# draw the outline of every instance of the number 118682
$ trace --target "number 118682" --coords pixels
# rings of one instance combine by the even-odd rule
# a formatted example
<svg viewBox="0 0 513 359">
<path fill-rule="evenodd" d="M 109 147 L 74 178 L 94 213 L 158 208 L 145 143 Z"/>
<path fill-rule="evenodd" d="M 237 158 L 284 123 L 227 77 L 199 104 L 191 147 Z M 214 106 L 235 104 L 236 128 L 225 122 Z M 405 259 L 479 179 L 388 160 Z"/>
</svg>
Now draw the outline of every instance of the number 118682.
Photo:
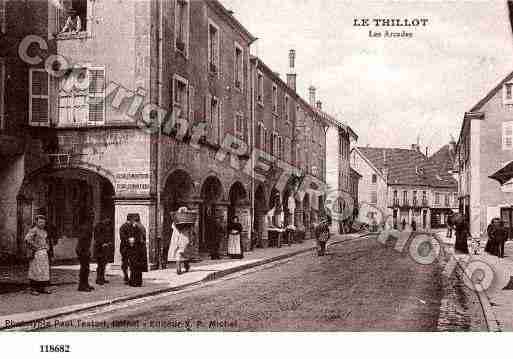
<svg viewBox="0 0 513 359">
<path fill-rule="evenodd" d="M 69 353 L 70 351 L 70 346 L 68 345 L 40 345 L 40 352 L 45 353 Z"/>
</svg>

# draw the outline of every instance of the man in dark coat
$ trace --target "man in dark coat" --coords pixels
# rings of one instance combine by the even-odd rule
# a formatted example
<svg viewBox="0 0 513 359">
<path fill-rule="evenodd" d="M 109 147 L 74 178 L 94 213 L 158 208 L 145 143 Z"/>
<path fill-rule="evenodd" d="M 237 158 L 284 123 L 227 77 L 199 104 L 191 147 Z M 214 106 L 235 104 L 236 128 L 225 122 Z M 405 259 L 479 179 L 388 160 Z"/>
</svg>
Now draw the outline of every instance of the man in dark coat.
<svg viewBox="0 0 513 359">
<path fill-rule="evenodd" d="M 134 233 L 133 242 L 129 237 L 128 258 L 128 262 L 130 270 L 130 274 L 129 285 L 135 287 L 142 287 L 142 273 L 148 270 L 146 242 L 146 229 L 141 223 L 139 215 L 135 214 L 133 218 L 133 223 Z"/>
<path fill-rule="evenodd" d="M 504 258 L 504 245 L 508 238 L 508 232 L 505 228 L 504 225 L 504 221 L 500 220 L 496 222 L 497 226 L 495 230 L 495 237 L 497 252 L 497 256 L 500 258 Z"/>
<path fill-rule="evenodd" d="M 89 278 L 91 254 L 92 230 L 91 231 L 92 223 L 92 215 L 90 214 L 83 225 L 80 228 L 80 232 L 76 249 L 76 253 L 78 257 L 80 263 L 79 282 L 78 291 L 89 292 L 95 289 L 89 285 Z"/>
<path fill-rule="evenodd" d="M 496 218 L 493 218 L 487 228 L 487 233 L 488 239 L 485 247 L 485 251 L 490 254 L 493 255 L 497 255 L 497 243 L 495 233 L 496 228 L 497 230 L 497 226 L 496 222 L 500 219 Z"/>
<path fill-rule="evenodd" d="M 95 226 L 94 233 L 94 253 L 93 253 L 97 263 L 97 270 L 96 283 L 99 285 L 104 285 L 105 283 L 109 283 L 105 278 L 105 270 L 106 266 L 109 261 L 112 249 L 113 237 L 113 232 L 112 223 L 110 218 L 105 218 Z"/>
<path fill-rule="evenodd" d="M 121 226 L 119 230 L 120 240 L 120 252 L 122 261 L 121 266 L 124 276 L 124 280 L 126 284 L 129 284 L 129 275 L 128 271 L 129 267 L 128 256 L 129 242 L 129 238 L 136 238 L 136 228 L 134 222 L 134 214 L 127 214 L 127 221 Z"/>
<path fill-rule="evenodd" d="M 468 254 L 469 253 L 467 240 L 470 235 L 468 223 L 466 220 L 461 220 L 463 221 L 459 221 L 456 225 L 456 235 L 455 250 L 460 253 Z"/>
</svg>

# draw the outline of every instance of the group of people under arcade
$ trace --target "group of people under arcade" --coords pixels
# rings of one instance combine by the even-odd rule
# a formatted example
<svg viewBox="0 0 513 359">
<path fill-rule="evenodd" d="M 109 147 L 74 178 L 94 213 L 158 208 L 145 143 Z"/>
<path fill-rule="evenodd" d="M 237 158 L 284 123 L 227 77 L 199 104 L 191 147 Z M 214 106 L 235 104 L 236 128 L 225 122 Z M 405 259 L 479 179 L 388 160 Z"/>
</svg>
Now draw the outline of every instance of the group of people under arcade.
<svg viewBox="0 0 513 359">
<path fill-rule="evenodd" d="M 94 213 L 88 213 L 85 217 L 79 230 L 78 240 L 75 250 L 80 265 L 78 291 L 85 292 L 93 291 L 94 287 L 89 284 L 90 264 L 93 258 L 97 262 L 96 277 L 96 284 L 104 285 L 110 282 L 105 278 L 106 265 L 113 261 L 114 245 L 112 219 L 105 217 L 93 227 Z M 47 223 L 46 215 L 40 214 L 35 217 L 35 223 L 25 236 L 25 241 L 27 248 L 27 256 L 29 261 L 28 278 L 30 282 L 31 295 L 50 294 L 50 268 L 53 255 L 53 247 L 58 244 L 57 234 L 55 228 Z M 140 287 L 143 283 L 143 272 L 148 272 L 147 233 L 138 213 L 127 215 L 126 222 L 119 228 L 121 265 L 125 284 L 135 287 Z M 196 213 L 188 211 L 187 207 L 183 207 L 171 215 L 172 231 L 168 249 L 170 261 L 176 261 L 176 269 L 178 274 L 189 271 L 191 262 L 194 258 L 194 249 L 197 233 L 195 233 Z M 241 237 L 243 229 L 236 215 L 228 225 L 228 254 L 231 259 L 242 259 L 244 255 Z M 219 244 L 215 248 L 211 248 L 211 257 L 219 256 Z M 91 256 L 91 246 L 94 251 Z"/>
</svg>

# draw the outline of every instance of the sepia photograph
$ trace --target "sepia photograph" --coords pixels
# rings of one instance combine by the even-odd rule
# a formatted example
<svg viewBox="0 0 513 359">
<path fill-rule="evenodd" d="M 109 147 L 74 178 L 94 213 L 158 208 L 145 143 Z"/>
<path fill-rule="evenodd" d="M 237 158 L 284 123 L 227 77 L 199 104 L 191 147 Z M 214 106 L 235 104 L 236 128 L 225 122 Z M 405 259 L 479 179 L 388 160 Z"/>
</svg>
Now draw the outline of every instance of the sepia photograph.
<svg viewBox="0 0 513 359">
<path fill-rule="evenodd" d="M 239 333 L 295 334 L 298 342 L 316 335 L 359 333 L 364 343 L 373 333 L 510 332 L 513 326 L 513 1 L 495 1 L 195 0 L 0 0 L 0 342 L 6 343 L 18 333 L 52 334 L 56 339 L 70 333 L 111 335 L 155 332 L 187 335 Z M 72 351 L 67 340 L 39 340 L 34 353 L 66 353 Z"/>
</svg>

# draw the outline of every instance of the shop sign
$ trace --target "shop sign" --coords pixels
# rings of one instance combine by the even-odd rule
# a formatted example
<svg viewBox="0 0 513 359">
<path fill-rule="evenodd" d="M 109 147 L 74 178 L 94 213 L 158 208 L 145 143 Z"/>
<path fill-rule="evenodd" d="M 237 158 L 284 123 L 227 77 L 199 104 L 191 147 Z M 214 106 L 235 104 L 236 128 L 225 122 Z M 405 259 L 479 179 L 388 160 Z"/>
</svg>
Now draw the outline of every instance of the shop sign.
<svg viewBox="0 0 513 359">
<path fill-rule="evenodd" d="M 116 191 L 119 192 L 142 193 L 148 193 L 150 189 L 150 177 L 149 173 L 127 172 L 124 172 L 115 174 L 116 184 Z"/>
</svg>

